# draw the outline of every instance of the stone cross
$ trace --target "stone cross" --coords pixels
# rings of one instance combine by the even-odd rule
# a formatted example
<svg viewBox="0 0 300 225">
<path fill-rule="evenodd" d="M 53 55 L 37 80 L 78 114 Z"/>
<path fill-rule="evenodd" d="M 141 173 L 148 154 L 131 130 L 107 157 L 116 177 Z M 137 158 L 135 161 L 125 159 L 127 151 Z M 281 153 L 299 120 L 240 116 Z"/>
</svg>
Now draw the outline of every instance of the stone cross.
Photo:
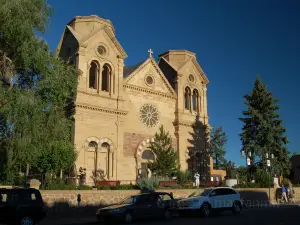
<svg viewBox="0 0 300 225">
<path fill-rule="evenodd" d="M 149 49 L 148 52 L 150 57 L 152 57 L 153 52 L 152 49 Z"/>
</svg>

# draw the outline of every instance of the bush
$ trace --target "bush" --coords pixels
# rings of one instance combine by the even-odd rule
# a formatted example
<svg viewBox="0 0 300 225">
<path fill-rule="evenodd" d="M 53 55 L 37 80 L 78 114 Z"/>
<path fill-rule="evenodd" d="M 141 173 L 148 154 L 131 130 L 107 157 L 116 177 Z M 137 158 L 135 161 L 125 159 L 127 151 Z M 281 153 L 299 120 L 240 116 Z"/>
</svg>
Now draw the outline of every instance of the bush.
<svg viewBox="0 0 300 225">
<path fill-rule="evenodd" d="M 288 186 L 291 182 L 288 178 L 284 178 L 282 183 L 284 184 L 282 185 Z"/>
<path fill-rule="evenodd" d="M 139 188 L 135 185 L 119 185 L 115 187 L 111 187 L 111 190 L 138 190 Z"/>
<path fill-rule="evenodd" d="M 156 177 L 152 177 L 150 178 L 144 178 L 137 180 L 137 185 L 136 183 L 137 187 L 141 190 L 146 189 L 153 191 L 159 187 L 159 182 L 160 180 Z"/>
<path fill-rule="evenodd" d="M 271 186 L 273 184 L 273 180 L 271 180 L 271 176 L 270 175 L 267 171 L 262 169 L 258 169 L 255 173 L 255 183 L 259 184 L 259 186 L 263 188 L 267 188 Z"/>
<path fill-rule="evenodd" d="M 162 181 L 168 181 L 171 179 L 167 177 L 152 177 L 150 178 L 144 178 L 137 180 L 137 182 L 136 186 L 141 190 L 147 189 L 153 191 L 159 188 L 159 182 Z"/>
<path fill-rule="evenodd" d="M 177 171 L 176 177 L 177 177 L 178 184 L 183 185 L 185 185 L 191 183 L 193 180 L 193 176 L 191 172 L 189 171 L 179 171 L 181 170 Z"/>
<path fill-rule="evenodd" d="M 60 184 L 46 184 L 48 185 L 44 185 L 39 188 L 42 190 L 92 190 L 92 187 L 83 185 L 79 186 L 72 185 Z"/>
</svg>

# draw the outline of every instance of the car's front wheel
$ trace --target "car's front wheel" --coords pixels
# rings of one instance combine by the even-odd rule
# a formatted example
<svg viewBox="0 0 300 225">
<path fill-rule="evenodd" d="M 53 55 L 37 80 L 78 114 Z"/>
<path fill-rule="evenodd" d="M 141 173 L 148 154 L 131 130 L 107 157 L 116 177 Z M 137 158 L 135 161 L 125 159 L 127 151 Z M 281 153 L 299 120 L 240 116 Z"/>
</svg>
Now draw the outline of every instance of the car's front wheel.
<svg viewBox="0 0 300 225">
<path fill-rule="evenodd" d="M 124 220 L 126 224 L 131 224 L 133 220 L 133 217 L 131 213 L 130 212 L 126 212 L 124 216 Z"/>
<path fill-rule="evenodd" d="M 208 203 L 204 203 L 201 208 L 200 211 L 201 211 L 201 215 L 205 217 L 207 217 L 211 215 L 211 207 Z"/>
<path fill-rule="evenodd" d="M 25 217 L 21 218 L 21 219 L 19 224 L 22 225 L 34 225 L 34 220 L 30 217 Z"/>
<path fill-rule="evenodd" d="M 232 210 L 232 212 L 235 214 L 239 214 L 241 211 L 242 207 L 240 202 L 236 201 L 233 203 Z"/>
</svg>

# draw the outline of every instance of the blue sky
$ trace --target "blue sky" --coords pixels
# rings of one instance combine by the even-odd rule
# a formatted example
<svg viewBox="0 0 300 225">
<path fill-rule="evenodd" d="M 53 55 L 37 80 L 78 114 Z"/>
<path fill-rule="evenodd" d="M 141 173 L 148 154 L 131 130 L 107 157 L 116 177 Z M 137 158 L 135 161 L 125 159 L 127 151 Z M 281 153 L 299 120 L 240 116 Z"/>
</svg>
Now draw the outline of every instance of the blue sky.
<svg viewBox="0 0 300 225">
<path fill-rule="evenodd" d="M 250 1 L 230 0 L 216 0 L 212 1 L 194 0 L 126 0 L 74 0 L 70 1 L 51 0 L 47 1 L 54 9 L 54 15 L 51 19 L 49 28 L 44 37 L 52 49 L 55 50 L 65 26 L 74 16 L 79 15 L 83 16 L 94 14 L 112 21 L 115 27 L 118 39 L 128 55 L 124 65 L 132 65 L 146 59 L 148 55 L 147 50 L 152 47 L 155 56 L 170 49 L 186 49 L 196 53 L 198 62 L 210 80 L 208 87 L 208 107 L 211 126 L 222 126 L 228 135 L 227 152 L 227 158 L 235 161 L 237 165 L 242 165 L 246 162 L 240 155 L 241 144 L 239 136 L 242 124 L 238 119 L 241 115 L 242 110 L 246 109 L 243 103 L 243 95 L 249 93 L 253 87 L 256 76 L 260 75 L 263 80 L 276 98 L 280 100 L 280 114 L 288 131 L 287 135 L 290 141 L 289 148 L 291 152 L 300 152 L 299 125 L 300 106 L 299 102 L 300 76 L 299 72 L 300 60 L 300 1 L 294 0 L 279 1 L 255 0 Z"/>
</svg>

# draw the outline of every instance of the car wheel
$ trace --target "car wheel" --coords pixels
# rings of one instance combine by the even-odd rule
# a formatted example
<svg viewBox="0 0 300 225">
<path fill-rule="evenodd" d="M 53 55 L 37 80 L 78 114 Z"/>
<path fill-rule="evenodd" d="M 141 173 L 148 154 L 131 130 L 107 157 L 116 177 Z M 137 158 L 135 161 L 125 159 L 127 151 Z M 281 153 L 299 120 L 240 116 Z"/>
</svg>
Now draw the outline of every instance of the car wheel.
<svg viewBox="0 0 300 225">
<path fill-rule="evenodd" d="M 205 217 L 206 217 L 210 216 L 211 212 L 211 208 L 209 204 L 205 203 L 204 203 L 201 208 L 201 215 Z"/>
<path fill-rule="evenodd" d="M 125 223 L 127 224 L 131 224 L 133 220 L 133 217 L 131 213 L 130 212 L 126 212 L 124 216 Z"/>
<path fill-rule="evenodd" d="M 235 201 L 233 204 L 232 208 L 232 212 L 235 214 L 239 214 L 241 211 L 241 206 L 240 202 Z"/>
<path fill-rule="evenodd" d="M 22 219 L 21 217 L 20 224 L 21 225 L 34 225 L 34 222 L 32 218 L 28 217 L 23 217 Z"/>
<path fill-rule="evenodd" d="M 164 218 L 168 220 L 172 218 L 172 214 L 170 210 L 168 209 L 167 208 L 164 212 Z"/>
</svg>

